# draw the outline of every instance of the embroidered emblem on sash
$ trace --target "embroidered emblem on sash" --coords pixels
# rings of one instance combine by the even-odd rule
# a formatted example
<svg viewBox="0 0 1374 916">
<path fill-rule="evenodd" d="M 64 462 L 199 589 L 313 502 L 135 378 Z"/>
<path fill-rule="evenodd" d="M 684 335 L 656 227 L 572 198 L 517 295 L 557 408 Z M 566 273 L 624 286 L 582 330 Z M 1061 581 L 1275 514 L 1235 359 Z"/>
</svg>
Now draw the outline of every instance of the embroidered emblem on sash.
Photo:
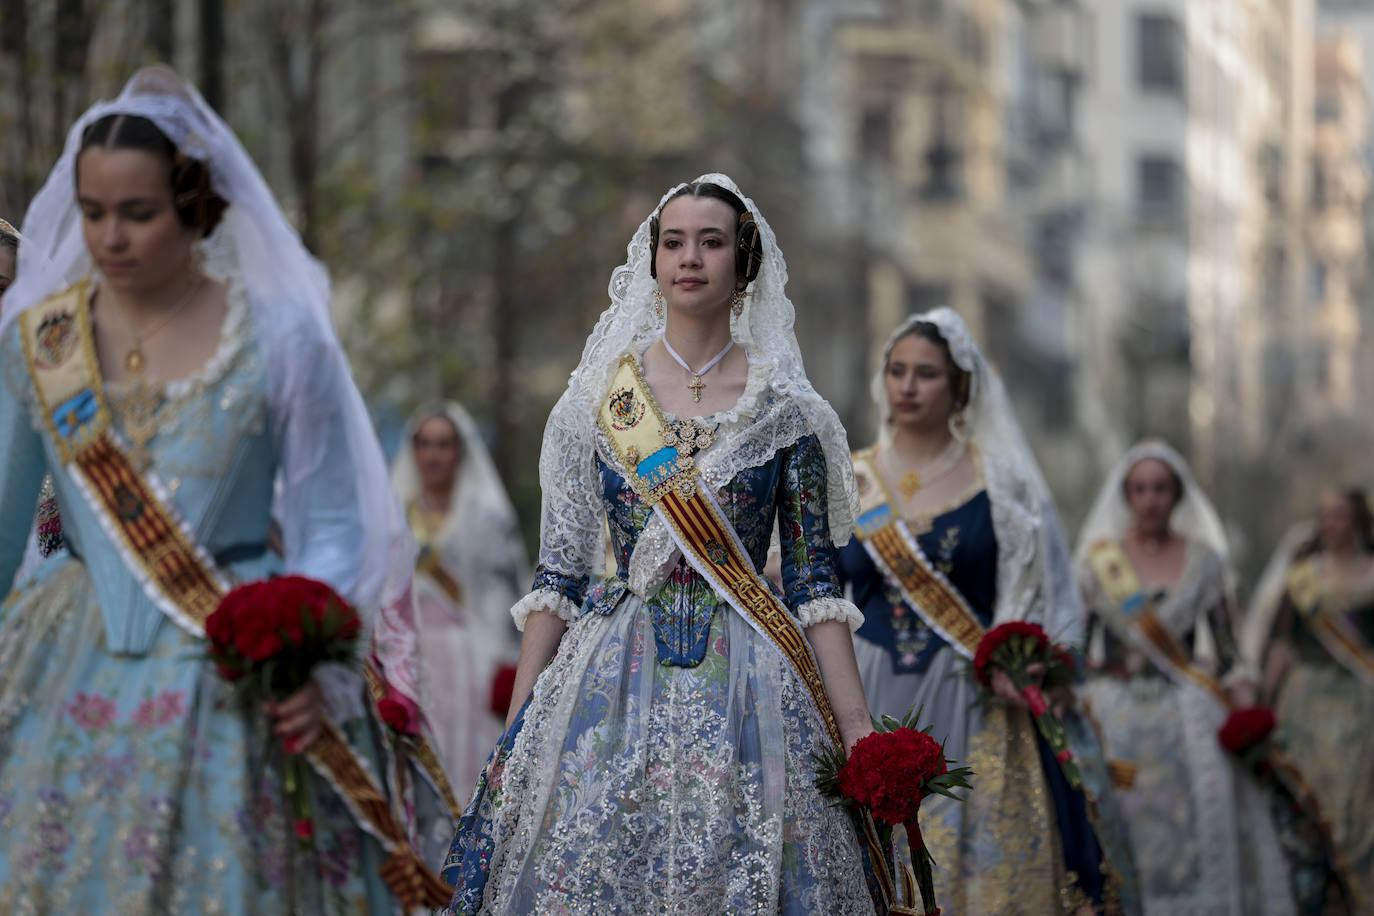
<svg viewBox="0 0 1374 916">
<path fill-rule="evenodd" d="M 609 414 L 612 427 L 618 431 L 628 430 L 636 426 L 644 415 L 647 406 L 636 397 L 633 390 L 626 388 L 621 388 L 612 394 L 609 401 Z"/>
<path fill-rule="evenodd" d="M 74 353 L 77 340 L 75 329 L 75 317 L 70 311 L 62 311 L 47 316 L 40 322 L 35 342 L 35 361 L 41 369 L 50 369 L 59 367 Z"/>
</svg>

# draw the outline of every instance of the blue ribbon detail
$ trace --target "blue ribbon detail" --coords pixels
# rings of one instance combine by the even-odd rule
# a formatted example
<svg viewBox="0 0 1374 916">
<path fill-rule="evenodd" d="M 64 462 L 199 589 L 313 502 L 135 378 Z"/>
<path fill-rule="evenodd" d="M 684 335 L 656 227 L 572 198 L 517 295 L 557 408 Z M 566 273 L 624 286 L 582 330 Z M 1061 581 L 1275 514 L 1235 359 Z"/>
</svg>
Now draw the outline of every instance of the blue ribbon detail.
<svg viewBox="0 0 1374 916">
<path fill-rule="evenodd" d="M 651 486 L 656 486 L 670 479 L 677 469 L 675 462 L 679 456 L 675 448 L 665 447 L 641 461 L 636 468 L 636 472 L 641 479 L 645 481 Z"/>
<path fill-rule="evenodd" d="M 889 504 L 884 504 L 862 514 L 856 521 L 856 525 L 862 535 L 867 537 L 882 529 L 893 521 L 893 514 Z"/>
<path fill-rule="evenodd" d="M 54 425 L 59 435 L 64 439 L 71 439 L 81 433 L 87 425 L 95 419 L 98 411 L 98 403 L 92 389 L 86 388 L 57 406 L 52 412 Z"/>
<path fill-rule="evenodd" d="M 1143 593 L 1137 592 L 1122 602 L 1121 607 L 1122 612 L 1128 615 L 1138 612 L 1145 604 L 1145 597 Z"/>
</svg>

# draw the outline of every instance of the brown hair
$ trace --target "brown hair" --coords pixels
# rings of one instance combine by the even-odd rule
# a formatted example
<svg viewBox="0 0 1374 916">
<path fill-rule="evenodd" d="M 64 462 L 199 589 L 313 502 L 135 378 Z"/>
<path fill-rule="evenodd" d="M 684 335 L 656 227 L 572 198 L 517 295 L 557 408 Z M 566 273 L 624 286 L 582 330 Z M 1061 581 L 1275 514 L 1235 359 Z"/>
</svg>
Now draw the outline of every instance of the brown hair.
<svg viewBox="0 0 1374 916">
<path fill-rule="evenodd" d="M 140 149 L 165 157 L 171 165 L 171 187 L 175 209 L 183 225 L 198 230 L 202 238 L 209 236 L 218 225 L 229 205 L 226 201 L 212 190 L 210 171 L 204 163 L 181 152 L 151 120 L 137 115 L 110 114 L 90 124 L 82 134 L 80 151 L 92 148 L 119 149 Z"/>
</svg>

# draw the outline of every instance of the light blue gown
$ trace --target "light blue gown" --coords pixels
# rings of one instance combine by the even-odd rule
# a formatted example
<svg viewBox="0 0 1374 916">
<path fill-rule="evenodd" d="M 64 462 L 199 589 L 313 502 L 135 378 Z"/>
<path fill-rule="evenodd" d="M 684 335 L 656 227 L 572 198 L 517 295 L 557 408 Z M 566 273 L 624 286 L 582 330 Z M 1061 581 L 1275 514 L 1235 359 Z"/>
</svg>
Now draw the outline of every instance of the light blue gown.
<svg viewBox="0 0 1374 916">
<path fill-rule="evenodd" d="M 305 848 L 293 837 L 291 808 L 283 802 L 283 753 L 263 713 L 240 702 L 203 656 L 204 646 L 149 602 L 56 453 L 41 423 L 15 325 L 0 342 L 0 579 L 7 586 L 21 561 L 34 495 L 45 471 L 53 475 L 70 553 L 55 554 L 9 593 L 0 607 L 0 913 L 241 914 L 392 912 L 396 904 L 378 875 L 383 850 L 356 825 L 334 791 L 312 777 L 314 845 Z M 294 419 L 270 415 L 263 352 L 243 301 L 234 293 L 219 352 L 193 379 L 169 386 L 150 451 L 155 469 L 199 540 L 237 582 L 263 578 L 273 571 L 275 557 L 265 550 L 278 457 L 277 432 Z M 327 581 L 347 596 L 354 582 L 355 548 L 344 538 L 353 506 L 327 467 L 311 482 L 321 527 L 292 570 Z M 360 716 L 340 725 L 378 773 L 378 733 L 372 717 Z M 121 428 L 118 391 L 110 391 L 115 427 Z M 342 436 L 327 420 L 318 435 Z"/>
</svg>

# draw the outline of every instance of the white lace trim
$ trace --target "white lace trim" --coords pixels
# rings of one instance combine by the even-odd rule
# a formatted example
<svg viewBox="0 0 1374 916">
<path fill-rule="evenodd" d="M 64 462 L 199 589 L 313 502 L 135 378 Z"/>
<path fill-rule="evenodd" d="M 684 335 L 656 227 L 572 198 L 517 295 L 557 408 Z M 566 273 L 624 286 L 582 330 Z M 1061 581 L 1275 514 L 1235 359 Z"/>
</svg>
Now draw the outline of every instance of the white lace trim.
<svg viewBox="0 0 1374 916">
<path fill-rule="evenodd" d="M 857 631 L 864 619 L 861 611 L 851 601 L 841 598 L 818 598 L 806 602 L 797 608 L 796 614 L 800 623 L 803 628 L 819 623 L 833 620 L 846 622 L 851 632 Z"/>
<path fill-rule="evenodd" d="M 568 622 L 575 620 L 579 615 L 579 608 L 570 599 L 553 589 L 541 588 L 528 594 L 517 602 L 510 610 L 517 630 L 523 632 L 530 613 L 540 611 L 548 613 Z"/>
</svg>

